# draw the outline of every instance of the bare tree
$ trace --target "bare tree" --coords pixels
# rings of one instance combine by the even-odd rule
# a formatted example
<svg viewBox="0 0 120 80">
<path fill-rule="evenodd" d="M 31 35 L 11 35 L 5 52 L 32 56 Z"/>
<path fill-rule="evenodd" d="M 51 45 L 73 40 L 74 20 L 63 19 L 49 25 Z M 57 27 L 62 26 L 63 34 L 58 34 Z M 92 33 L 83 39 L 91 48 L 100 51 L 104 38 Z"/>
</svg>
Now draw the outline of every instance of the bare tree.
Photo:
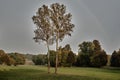
<svg viewBox="0 0 120 80">
<path fill-rule="evenodd" d="M 47 55 L 48 61 L 48 73 L 50 73 L 50 60 L 49 56 L 50 54 L 49 45 L 53 44 L 53 39 L 54 41 L 52 34 L 53 36 L 52 27 L 50 16 L 50 14 L 51 10 L 47 7 L 49 6 L 44 5 L 40 8 L 39 8 L 36 14 L 36 16 L 35 14 L 32 18 L 35 25 L 36 23 L 36 30 L 34 31 L 35 35 L 36 36 L 32 39 L 36 40 L 34 41 L 40 43 L 42 41 L 44 41 L 46 43 L 48 51 Z"/>
<path fill-rule="evenodd" d="M 70 13 L 66 13 L 66 6 L 62 4 L 56 3 L 55 3 L 50 6 L 51 8 L 51 18 L 53 27 L 54 35 L 56 43 L 56 51 L 58 51 L 59 44 L 58 45 L 59 41 L 62 41 L 66 35 L 71 36 L 71 32 L 73 31 L 74 26 L 75 25 L 71 23 L 71 21 L 72 15 Z M 56 54 L 56 61 L 55 72 L 57 75 L 57 71 L 58 59 L 58 52 Z"/>
</svg>

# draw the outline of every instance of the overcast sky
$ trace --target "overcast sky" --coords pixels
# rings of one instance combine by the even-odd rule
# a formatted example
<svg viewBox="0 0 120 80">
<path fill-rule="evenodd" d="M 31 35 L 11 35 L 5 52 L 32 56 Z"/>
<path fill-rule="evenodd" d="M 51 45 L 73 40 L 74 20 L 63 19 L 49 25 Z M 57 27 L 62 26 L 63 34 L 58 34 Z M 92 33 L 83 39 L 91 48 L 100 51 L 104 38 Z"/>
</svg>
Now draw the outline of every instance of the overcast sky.
<svg viewBox="0 0 120 80">
<path fill-rule="evenodd" d="M 47 52 L 46 45 L 44 44 L 39 44 L 35 43 L 33 39 L 32 39 L 34 35 L 33 30 L 34 32 L 35 25 L 33 24 L 32 17 L 36 12 L 38 8 L 42 6 L 44 4 L 49 5 L 57 2 L 61 4 L 65 4 L 67 8 L 67 12 L 70 12 L 72 15 L 72 23 L 75 24 L 74 32 L 73 32 L 71 37 L 67 37 L 59 44 L 62 46 L 67 45 L 65 44 L 70 44 L 73 51 L 76 53 L 78 52 L 78 44 L 83 42 L 84 41 L 91 41 L 95 39 L 99 40 L 101 44 L 102 48 L 104 48 L 107 53 L 111 54 L 114 50 L 118 50 L 120 47 L 120 0 L 0 0 L 0 49 L 6 50 L 4 51 L 7 52 L 15 52 L 28 53 L 32 54 L 45 53 Z M 52 48 L 50 49 L 55 49 L 55 45 L 54 45 L 50 47 Z"/>
</svg>

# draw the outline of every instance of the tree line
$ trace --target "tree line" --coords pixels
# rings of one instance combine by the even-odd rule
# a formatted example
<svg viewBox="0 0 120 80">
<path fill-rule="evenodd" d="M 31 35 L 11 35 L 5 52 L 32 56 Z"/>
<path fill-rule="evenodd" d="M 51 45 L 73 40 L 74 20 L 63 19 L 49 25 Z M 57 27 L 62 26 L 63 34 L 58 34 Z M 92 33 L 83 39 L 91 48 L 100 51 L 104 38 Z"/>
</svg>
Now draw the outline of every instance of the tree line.
<svg viewBox="0 0 120 80">
<path fill-rule="evenodd" d="M 71 48 L 69 44 L 68 44 L 63 47 L 59 47 L 58 52 L 57 50 L 58 54 L 58 66 L 61 67 L 70 67 L 74 66 L 81 67 L 101 67 L 105 66 L 120 67 L 120 50 L 118 51 L 114 51 L 112 54 L 110 59 L 109 59 L 107 54 L 103 48 L 102 50 L 102 48 L 99 41 L 98 40 L 95 40 L 91 41 L 85 41 L 81 43 L 80 43 L 78 47 L 79 47 L 78 54 L 74 53 Z M 33 59 L 34 63 L 38 63 L 37 65 L 46 65 L 47 63 L 47 57 L 45 56 L 48 56 L 44 54 L 42 55 L 36 55 L 37 58 L 34 57 Z M 51 67 L 55 67 L 55 61 L 56 55 L 55 57 L 56 51 L 52 50 L 50 50 L 50 63 Z M 107 64 L 109 60 L 110 62 L 110 63 L 108 66 Z M 42 63 L 39 63 L 40 61 Z"/>
<path fill-rule="evenodd" d="M 16 52 L 14 53 L 5 53 L 4 50 L 0 50 L 0 64 L 3 65 L 8 65 L 9 66 L 14 65 L 15 66 L 20 65 L 24 65 L 25 63 L 25 56 L 22 54 Z"/>
<path fill-rule="evenodd" d="M 99 41 L 98 40 L 94 40 L 92 41 L 85 41 L 81 43 L 77 46 L 80 48 L 78 50 L 78 54 L 73 52 L 69 44 L 67 44 L 63 47 L 60 46 L 58 50 L 59 51 L 51 50 L 50 51 L 50 65 L 51 67 L 55 67 L 56 53 L 58 53 L 58 66 L 61 67 L 70 67 L 74 66 L 81 67 L 99 67 L 106 66 L 109 60 L 110 63 L 109 66 L 116 67 L 120 67 L 120 48 L 118 51 L 114 51 L 112 54 L 110 59 L 108 59 L 108 56 L 104 49 L 102 49 L 102 48 Z M 47 65 L 48 63 L 47 55 L 45 54 L 41 54 L 35 55 L 16 53 L 18 52 L 12 53 L 5 53 L 4 50 L 0 50 L 0 64 L 3 65 L 3 64 L 5 65 L 9 65 L 9 66 L 13 65 L 15 66 L 20 65 L 24 65 L 26 61 L 26 59 L 32 60 L 33 61 L 35 65 Z"/>
</svg>

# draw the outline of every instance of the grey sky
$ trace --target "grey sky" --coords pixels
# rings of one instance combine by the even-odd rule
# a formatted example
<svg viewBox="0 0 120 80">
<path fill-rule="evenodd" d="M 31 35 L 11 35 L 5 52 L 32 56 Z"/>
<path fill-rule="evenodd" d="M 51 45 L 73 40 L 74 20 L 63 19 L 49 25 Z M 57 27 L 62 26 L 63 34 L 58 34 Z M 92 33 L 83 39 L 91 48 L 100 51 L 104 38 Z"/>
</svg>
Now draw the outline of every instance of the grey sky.
<svg viewBox="0 0 120 80">
<path fill-rule="evenodd" d="M 43 4 L 50 5 L 50 4 L 58 2 L 67 6 L 67 11 L 71 13 L 73 15 L 72 22 L 73 23 L 75 24 L 74 32 L 72 33 L 72 37 L 67 37 L 59 44 L 62 46 L 64 46 L 66 44 L 70 44 L 72 48 L 73 51 L 77 53 L 78 49 L 78 44 L 84 41 L 91 41 L 95 39 L 99 40 L 102 46 L 102 48 L 104 48 L 107 53 L 111 54 L 114 50 L 118 50 L 120 47 L 120 4 L 120 0 L 0 0 L 0 49 L 2 49 L 6 51 L 7 52 L 11 52 L 32 53 L 38 54 L 39 53 L 45 53 L 47 52 L 46 47 L 46 45 L 42 44 L 36 44 L 32 39 L 34 35 L 33 31 L 35 27 L 35 26 L 32 21 L 31 17 L 34 15 L 38 8 L 42 6 Z M 55 48 L 54 44 L 52 47 L 51 45 L 51 49 L 53 49 Z"/>
</svg>

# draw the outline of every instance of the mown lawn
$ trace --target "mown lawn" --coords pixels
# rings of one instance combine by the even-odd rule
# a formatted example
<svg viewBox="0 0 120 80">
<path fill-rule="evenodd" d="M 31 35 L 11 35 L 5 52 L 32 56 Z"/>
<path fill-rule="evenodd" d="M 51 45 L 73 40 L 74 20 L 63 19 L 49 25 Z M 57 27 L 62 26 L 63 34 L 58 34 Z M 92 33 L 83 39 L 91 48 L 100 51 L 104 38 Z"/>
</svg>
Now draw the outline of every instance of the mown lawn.
<svg viewBox="0 0 120 80">
<path fill-rule="evenodd" d="M 51 73 L 49 75 L 47 72 L 47 67 L 35 66 L 16 66 L 18 67 L 11 66 L 13 67 L 5 66 L 0 66 L 0 80 L 120 80 L 120 70 L 118 69 L 107 69 L 91 68 L 77 68 L 79 67 L 75 68 L 77 67 L 67 68 L 60 68 L 58 69 L 58 73 L 56 76 L 54 73 L 54 68 L 51 69 Z"/>
</svg>

